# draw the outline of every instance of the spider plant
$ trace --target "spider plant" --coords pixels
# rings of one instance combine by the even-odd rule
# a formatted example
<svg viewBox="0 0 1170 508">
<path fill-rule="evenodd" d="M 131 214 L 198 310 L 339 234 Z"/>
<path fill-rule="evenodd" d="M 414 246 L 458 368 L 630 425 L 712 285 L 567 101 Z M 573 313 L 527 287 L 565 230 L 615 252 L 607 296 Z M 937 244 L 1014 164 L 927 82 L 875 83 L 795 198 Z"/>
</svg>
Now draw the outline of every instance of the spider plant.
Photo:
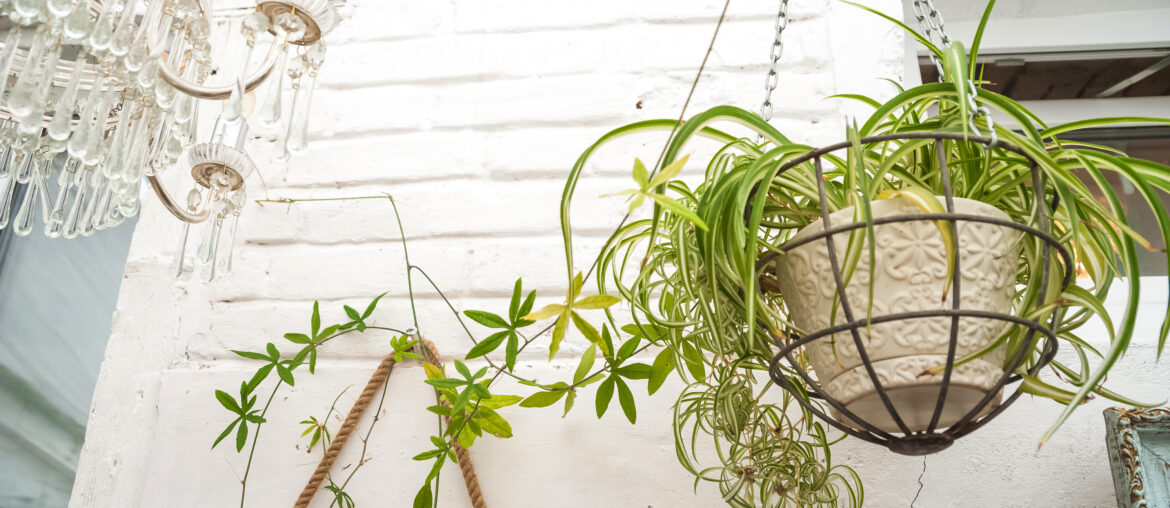
<svg viewBox="0 0 1170 508">
<path fill-rule="evenodd" d="M 1073 260 L 1054 261 L 1043 274 L 1042 239 L 1024 237 L 1013 299 L 1015 311 L 1035 321 L 1059 314 L 1058 340 L 1076 354 L 1052 361 L 1050 373 L 1030 377 L 1025 371 L 1041 357 L 1040 344 L 1025 340 L 1026 327 L 1012 326 L 992 345 L 1023 354 L 1021 390 L 1067 406 L 1041 439 L 1041 445 L 1089 397 L 1100 396 L 1131 405 L 1146 405 L 1107 390 L 1101 383 L 1132 342 L 1141 290 L 1137 249 L 1160 249 L 1170 238 L 1170 219 L 1157 193 L 1170 191 L 1170 167 L 1134 158 L 1107 147 L 1063 141 L 1061 136 L 1075 130 L 1125 123 L 1170 123 L 1162 118 L 1106 118 L 1049 126 L 1014 100 L 982 87 L 975 75 L 979 42 L 991 8 L 989 3 L 969 52 L 960 43 L 942 49 L 891 17 L 943 62 L 944 81 L 902 90 L 886 102 L 855 95 L 840 96 L 870 105 L 873 114 L 843 134 L 853 144 L 842 154 L 825 154 L 823 199 L 811 161 L 780 171 L 781 166 L 815 148 L 791 140 L 755 114 L 733 106 L 717 106 L 681 122 L 657 120 L 629 124 L 607 133 L 581 155 L 569 175 L 562 198 L 561 220 L 570 287 L 580 287 L 574 262 L 571 209 L 582 170 L 596 150 L 617 139 L 668 130 L 671 137 L 655 172 L 636 160 L 632 174 L 638 188 L 629 191 L 632 214 L 639 205 L 653 205 L 648 218 L 624 220 L 598 253 L 593 281 L 601 294 L 617 295 L 628 303 L 628 313 L 606 308 L 610 329 L 628 322 L 658 349 L 650 379 L 674 374 L 686 384 L 677 399 L 673 424 L 678 459 L 697 481 L 715 482 L 731 506 L 823 505 L 860 504 L 864 496 L 856 472 L 830 461 L 832 439 L 810 413 L 793 402 L 797 396 L 773 387 L 766 374 L 775 352 L 775 339 L 802 332 L 788 318 L 784 296 L 760 287 L 769 283 L 761 258 L 779 250 L 798 230 L 820 219 L 822 205 L 831 211 L 853 208 L 854 220 L 868 225 L 852 232 L 844 261 L 846 274 L 870 249 L 861 248 L 873 234 L 869 203 L 892 197 L 908 198 L 926 211 L 940 211 L 944 181 L 950 180 L 954 196 L 988 203 L 1021 224 L 1046 225 Z M 1134 185 L 1155 216 L 1161 233 L 1152 243 L 1128 225 L 1125 207 L 1106 179 L 1111 172 Z M 698 184 L 679 177 L 687 148 L 703 138 L 717 145 Z M 906 139 L 864 144 L 855 141 L 870 136 L 918 132 L 958 133 L 962 136 L 936 144 L 933 140 Z M 1097 349 L 1077 333 L 1093 317 L 1104 323 L 1109 335 L 1108 348 Z M 1117 278 L 1127 279 L 1124 311 L 1114 316 L 1103 304 Z M 1058 276 L 1073 261 L 1088 275 L 1065 288 Z M 987 108 L 1014 125 L 990 124 L 978 108 Z M 1000 144 L 975 143 L 975 134 L 995 132 Z M 1168 319 L 1155 339 L 1160 355 L 1170 328 Z M 557 324 L 567 328 L 572 304 L 566 303 Z M 946 226 L 938 227 L 948 249 L 956 248 Z M 989 348 L 956 359 L 959 364 L 989 353 Z M 1042 184 L 1035 185 L 1030 158 L 1037 164 Z M 1027 158 L 1003 146 L 1016 146 Z M 732 135 L 725 125 L 744 133 Z"/>
</svg>

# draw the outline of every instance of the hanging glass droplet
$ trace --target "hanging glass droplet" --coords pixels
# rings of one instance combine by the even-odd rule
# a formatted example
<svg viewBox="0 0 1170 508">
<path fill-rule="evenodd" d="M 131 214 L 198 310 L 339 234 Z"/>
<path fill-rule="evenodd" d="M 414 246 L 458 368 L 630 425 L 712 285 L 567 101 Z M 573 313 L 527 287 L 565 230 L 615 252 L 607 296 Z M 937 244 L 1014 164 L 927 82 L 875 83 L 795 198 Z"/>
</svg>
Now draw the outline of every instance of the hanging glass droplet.
<svg viewBox="0 0 1170 508">
<path fill-rule="evenodd" d="M 176 277 L 181 276 L 183 272 L 186 253 L 186 246 L 190 231 L 191 224 L 184 221 L 177 251 L 170 267 L 170 272 Z"/>
<path fill-rule="evenodd" d="M 84 2 L 76 5 L 64 20 L 63 27 L 63 33 L 66 38 L 72 40 L 76 40 L 81 39 L 91 32 L 91 21 L 88 12 L 88 2 Z"/>
<path fill-rule="evenodd" d="M 115 29 L 115 16 L 114 9 L 118 2 L 111 2 L 104 5 L 102 11 L 99 16 L 86 41 L 88 43 L 90 52 L 94 53 L 106 50 L 109 46 Z"/>
<path fill-rule="evenodd" d="M 33 39 L 33 43 L 27 55 L 25 67 L 18 77 L 7 102 L 7 107 L 15 117 L 22 118 L 29 115 L 35 103 L 35 88 L 39 84 L 43 54 L 50 37 L 47 25 L 41 25 Z"/>
<path fill-rule="evenodd" d="M 117 27 L 113 34 L 109 44 L 109 50 L 112 55 L 120 57 L 126 55 L 133 43 L 135 34 L 134 11 L 138 0 L 129 0 L 123 8 Z"/>
<path fill-rule="evenodd" d="M 279 51 L 274 68 L 265 85 L 267 89 L 264 93 L 264 98 L 259 111 L 259 120 L 262 126 L 270 128 L 278 124 L 281 120 L 284 77 L 287 55 L 287 51 Z"/>
<path fill-rule="evenodd" d="M 255 45 L 256 35 L 268 31 L 269 23 L 267 15 L 257 11 L 244 18 L 241 28 L 241 33 L 245 37 L 246 47 L 240 63 L 240 69 L 234 82 L 231 94 L 224 104 L 223 117 L 228 123 L 236 123 L 242 118 L 243 110 L 243 100 L 245 92 L 245 84 L 248 79 L 247 71 Z"/>
<path fill-rule="evenodd" d="M 4 50 L 3 61 L 0 65 L 0 75 L 5 78 L 0 80 L 0 93 L 6 90 L 8 85 L 8 80 L 7 78 L 10 74 L 12 67 L 18 49 L 20 38 L 21 27 L 18 25 L 10 30 L 4 42 Z"/>
<path fill-rule="evenodd" d="M 31 233 L 34 216 L 34 207 L 38 194 L 39 179 L 33 178 L 25 189 L 23 199 L 13 220 L 13 232 L 19 236 L 25 236 Z"/>
<path fill-rule="evenodd" d="M 74 6 L 73 0 L 46 0 L 46 4 L 49 14 L 55 18 L 64 18 L 73 10 Z M 83 2 L 80 4 L 84 5 L 88 2 Z"/>
<path fill-rule="evenodd" d="M 10 217 L 11 206 L 15 190 L 16 184 L 15 178 L 10 176 L 0 180 L 0 229 L 4 229 L 8 224 Z"/>
<path fill-rule="evenodd" d="M 46 218 L 45 231 L 45 235 L 51 238 L 55 238 L 61 236 L 61 228 L 64 221 L 65 214 L 66 198 L 70 190 L 75 187 L 75 176 L 77 163 L 76 159 L 70 159 L 66 161 L 60 173 L 58 180 L 58 193 L 55 199 L 51 210 Z"/>
<path fill-rule="evenodd" d="M 83 203 L 89 186 L 84 181 L 84 174 L 78 174 L 78 181 L 75 185 L 76 190 L 70 203 L 63 224 L 63 236 L 68 239 L 75 238 L 78 233 L 77 223 L 80 215 Z M 91 170 L 87 168 L 80 172 L 85 173 Z"/>
<path fill-rule="evenodd" d="M 54 115 L 46 131 L 51 139 L 62 141 L 68 138 L 72 130 L 72 119 L 76 94 L 87 57 L 86 52 L 82 51 L 77 55 L 69 81 L 62 91 L 54 110 Z"/>
<path fill-rule="evenodd" d="M 94 130 L 92 125 L 96 112 L 103 101 L 107 86 L 107 80 L 99 79 L 100 83 L 96 90 L 90 91 L 86 98 L 85 106 L 80 116 L 79 122 L 67 146 L 68 153 L 79 159 L 84 157 L 88 146 L 90 133 Z M 102 120 L 104 121 L 104 114 Z"/>
<path fill-rule="evenodd" d="M 12 5 L 13 9 L 18 16 L 31 20 L 39 18 L 42 16 L 45 5 L 44 0 L 13 0 Z"/>
</svg>

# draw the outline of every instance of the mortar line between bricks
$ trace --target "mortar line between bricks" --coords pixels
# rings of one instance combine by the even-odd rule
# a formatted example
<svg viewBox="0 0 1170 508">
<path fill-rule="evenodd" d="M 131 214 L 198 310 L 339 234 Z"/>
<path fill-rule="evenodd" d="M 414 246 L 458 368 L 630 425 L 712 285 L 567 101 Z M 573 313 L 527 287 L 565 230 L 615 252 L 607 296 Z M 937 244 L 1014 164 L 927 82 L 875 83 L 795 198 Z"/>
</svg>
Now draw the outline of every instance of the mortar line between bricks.
<svg viewBox="0 0 1170 508">
<path fill-rule="evenodd" d="M 536 230 L 528 228 L 495 232 L 457 231 L 425 235 L 407 235 L 405 239 L 409 242 L 456 240 L 525 239 L 531 238 L 546 239 L 559 238 L 560 230 L 554 226 L 550 227 Z M 278 247 L 294 245 L 319 246 L 321 247 L 339 245 L 354 246 L 354 239 L 342 239 L 327 241 L 287 238 L 262 239 L 250 238 L 245 241 L 246 245 L 258 247 Z M 605 240 L 612 231 L 600 226 L 595 228 L 574 228 L 574 237 L 579 238 Z M 368 246 L 372 249 L 379 248 L 379 244 L 390 244 L 402 242 L 402 238 L 395 235 L 380 236 L 370 235 L 361 238 L 361 246 Z"/>
<path fill-rule="evenodd" d="M 718 16 L 701 15 L 676 18 L 635 15 L 612 20 L 592 23 L 567 25 L 559 24 L 542 24 L 522 26 L 491 27 L 467 29 L 455 29 L 449 32 L 444 32 L 442 36 L 455 35 L 507 35 L 570 32 L 595 32 L 604 29 L 629 26 L 634 23 L 652 25 L 690 25 L 705 26 L 717 20 Z M 396 36 L 362 38 L 356 37 L 340 41 L 336 47 L 372 43 L 412 41 L 440 38 L 432 35 L 415 35 L 413 36 Z M 725 23 L 770 21 L 776 18 L 774 14 L 761 13 L 757 14 L 729 14 Z M 792 17 L 792 21 L 802 21 L 826 17 L 822 11 L 810 11 Z"/>
<path fill-rule="evenodd" d="M 581 71 L 575 70 L 556 72 L 544 72 L 538 75 L 501 73 L 496 72 L 486 73 L 467 73 L 416 79 L 388 79 L 373 81 L 359 81 L 331 82 L 326 80 L 317 86 L 320 91 L 352 91 L 395 86 L 413 86 L 431 89 L 516 81 L 533 81 L 552 78 L 578 78 L 584 76 L 619 75 L 638 77 L 657 77 L 667 73 L 680 73 L 679 80 L 683 79 L 686 73 L 693 72 L 693 68 L 681 65 L 666 67 L 638 67 L 634 69 L 616 69 L 599 72 L 593 70 Z M 768 64 L 748 63 L 744 64 L 722 64 L 705 69 L 704 74 L 738 74 L 751 75 L 758 74 L 760 69 L 766 69 Z M 820 68 L 828 59 L 807 59 L 795 62 L 790 62 L 782 69 L 777 70 L 782 74 L 803 75 Z"/>
</svg>

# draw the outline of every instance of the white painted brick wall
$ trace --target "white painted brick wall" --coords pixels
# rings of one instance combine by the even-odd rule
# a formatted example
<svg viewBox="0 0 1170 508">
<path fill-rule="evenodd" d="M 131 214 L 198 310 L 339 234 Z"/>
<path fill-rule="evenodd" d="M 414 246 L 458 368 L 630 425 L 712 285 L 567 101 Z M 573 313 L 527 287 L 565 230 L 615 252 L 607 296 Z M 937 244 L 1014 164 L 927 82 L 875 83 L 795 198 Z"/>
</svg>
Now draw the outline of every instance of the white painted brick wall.
<svg viewBox="0 0 1170 508">
<path fill-rule="evenodd" d="M 249 185 L 253 197 L 324 197 L 392 193 L 400 203 L 413 262 L 426 268 L 460 309 L 503 309 L 516 276 L 541 291 L 541 304 L 555 300 L 565 288 L 557 212 L 564 175 L 580 152 L 611 127 L 647 118 L 676 117 L 723 2 L 716 0 L 602 0 L 590 2 L 431 0 L 420 2 L 351 0 L 348 20 L 329 37 L 331 47 L 315 99 L 311 151 L 284 168 L 263 168 L 267 190 L 254 175 Z M 375 317 L 378 324 L 406 327 L 411 323 L 398 234 L 387 202 L 369 200 L 297 205 L 249 205 L 242 221 L 233 275 L 209 285 L 171 279 L 166 273 L 179 225 L 152 202 L 146 205 L 133 243 L 74 491 L 73 507 L 128 507 L 229 506 L 236 502 L 245 457 L 225 447 L 209 452 L 210 443 L 229 418 L 212 396 L 214 388 L 234 386 L 255 367 L 227 350 L 261 348 L 286 332 L 306 330 L 313 299 L 320 299 L 326 323 L 343 319 L 341 305 L 363 306 L 371 297 L 389 289 Z M 669 384 L 652 400 L 639 389 L 639 425 L 628 426 L 615 409 L 600 423 L 587 402 L 563 420 L 557 410 L 505 409 L 517 435 L 512 440 L 482 440 L 472 451 L 488 502 L 497 507 L 592 506 L 639 507 L 716 506 L 718 493 L 706 484 L 693 494 L 692 479 L 675 461 L 668 409 L 679 386 Z M 1101 506 L 1111 501 L 1098 405 L 1086 407 L 1039 457 L 1031 449 L 1055 406 L 1022 401 L 1020 408 L 930 461 L 919 506 Z M 845 91 L 889 96 L 891 88 L 877 78 L 900 78 L 904 38 L 872 16 L 826 0 L 793 1 L 774 123 L 795 139 L 817 144 L 841 139 L 844 115 L 863 113 L 824 96 Z M 346 408 L 387 349 L 387 337 L 373 334 L 338 341 L 323 354 L 317 375 L 281 392 L 266 426 L 249 487 L 250 506 L 288 506 L 320 457 L 302 452 L 296 420 L 323 413 L 342 387 L 355 386 L 341 402 Z M 434 402 L 416 364 L 396 368 L 383 420 L 370 443 L 372 460 L 356 479 L 351 492 L 361 506 L 407 506 L 429 466 L 408 459 L 424 449 L 436 422 L 423 409 Z M 776 2 L 734 2 L 690 111 L 724 103 L 758 108 Z M 664 136 L 647 135 L 600 152 L 581 183 L 574 209 L 578 261 L 587 260 L 623 211 L 619 200 L 592 197 L 628 187 L 632 157 L 655 158 Z M 905 506 L 916 493 L 922 462 L 849 442 L 834 457 L 858 466 L 872 506 Z M 418 285 L 422 329 L 448 359 L 469 347 L 458 326 L 436 296 Z M 580 339 L 570 338 L 556 363 L 547 364 L 547 344 L 537 344 L 521 357 L 521 367 L 542 380 L 565 378 L 584 348 Z M 441 483 L 442 506 L 468 506 L 458 471 L 448 468 Z M 866 3 L 900 16 L 898 0 L 872 0 Z M 354 461 L 352 445 L 340 464 Z"/>
</svg>

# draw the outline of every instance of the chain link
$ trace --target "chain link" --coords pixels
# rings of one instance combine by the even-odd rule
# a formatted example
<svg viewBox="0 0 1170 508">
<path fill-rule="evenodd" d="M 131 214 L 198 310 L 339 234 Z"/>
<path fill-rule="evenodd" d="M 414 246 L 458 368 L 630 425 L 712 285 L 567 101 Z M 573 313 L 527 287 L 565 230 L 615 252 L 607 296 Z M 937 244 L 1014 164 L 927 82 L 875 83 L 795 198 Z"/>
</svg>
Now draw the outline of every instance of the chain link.
<svg viewBox="0 0 1170 508">
<path fill-rule="evenodd" d="M 931 0 L 914 0 L 912 4 L 918 27 L 928 41 L 940 48 L 944 48 L 950 45 L 951 40 L 945 32 L 943 18 Z M 943 65 L 936 55 L 930 52 L 930 58 L 938 70 L 940 82 L 943 76 Z"/>
<path fill-rule="evenodd" d="M 761 107 L 761 116 L 766 122 L 771 120 L 773 113 L 773 106 L 771 99 L 774 91 L 778 84 L 777 65 L 783 54 L 784 48 L 782 37 L 784 31 L 788 25 L 788 18 L 787 14 L 788 0 L 781 0 L 775 26 L 775 38 L 770 50 L 770 68 L 765 80 L 765 97 Z"/>
<path fill-rule="evenodd" d="M 931 0 L 913 0 L 912 4 L 918 27 L 928 41 L 942 49 L 947 48 L 951 43 L 951 39 L 945 32 L 943 18 Z M 977 117 L 982 116 L 986 123 L 987 134 L 990 139 L 990 146 L 994 147 L 998 141 L 990 111 L 987 107 L 979 105 L 976 99 L 977 90 L 972 80 L 968 79 L 967 85 L 969 106 L 971 113 L 969 120 L 969 128 L 978 135 L 982 135 L 983 130 L 978 127 L 976 123 Z M 930 57 L 939 73 L 939 82 L 944 80 L 944 69 L 942 63 L 934 53 L 930 53 Z"/>
</svg>

